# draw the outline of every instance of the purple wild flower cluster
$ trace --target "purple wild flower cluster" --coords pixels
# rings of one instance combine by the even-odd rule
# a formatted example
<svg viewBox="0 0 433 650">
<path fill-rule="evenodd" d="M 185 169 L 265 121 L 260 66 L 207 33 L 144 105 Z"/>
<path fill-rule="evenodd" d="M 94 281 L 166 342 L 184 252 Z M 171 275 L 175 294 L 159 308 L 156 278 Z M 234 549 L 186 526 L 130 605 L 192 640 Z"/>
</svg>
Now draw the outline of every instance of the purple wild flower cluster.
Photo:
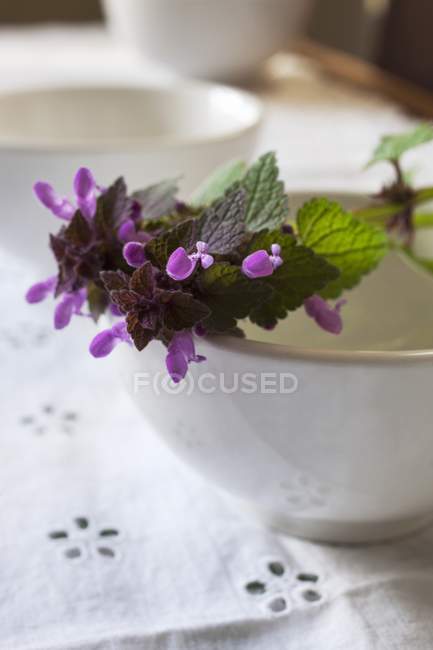
<svg viewBox="0 0 433 650">
<path fill-rule="evenodd" d="M 74 200 L 61 196 L 47 182 L 37 182 L 33 188 L 37 199 L 61 221 L 60 230 L 50 236 L 50 245 L 58 266 L 58 275 L 36 283 L 27 291 L 26 300 L 35 304 L 50 296 L 55 299 L 54 328 L 63 330 L 75 316 L 88 316 L 97 321 L 102 314 L 109 314 L 111 321 L 110 326 L 96 334 L 89 346 L 90 353 L 97 358 L 106 357 L 120 343 L 132 344 L 139 352 L 156 339 L 166 347 L 166 368 L 175 383 L 185 377 L 190 363 L 206 360 L 195 349 L 195 337 L 222 335 L 243 336 L 242 321 L 246 319 L 263 328 L 271 329 L 291 311 L 304 306 L 307 314 L 323 329 L 333 334 L 341 333 L 342 326 L 340 310 L 344 300 L 332 307 L 320 295 L 320 291 L 339 276 L 338 269 L 302 243 L 293 225 L 287 224 L 288 210 L 287 199 L 276 174 L 270 175 L 270 187 L 263 189 L 259 200 L 254 195 L 257 175 L 265 168 L 276 168 L 275 155 L 267 154 L 248 170 L 244 178 L 228 187 L 209 205 L 198 206 L 178 201 L 176 182 L 166 181 L 129 194 L 122 177 L 107 187 L 98 186 L 91 171 L 83 166 L 78 170 L 73 181 Z"/>
</svg>

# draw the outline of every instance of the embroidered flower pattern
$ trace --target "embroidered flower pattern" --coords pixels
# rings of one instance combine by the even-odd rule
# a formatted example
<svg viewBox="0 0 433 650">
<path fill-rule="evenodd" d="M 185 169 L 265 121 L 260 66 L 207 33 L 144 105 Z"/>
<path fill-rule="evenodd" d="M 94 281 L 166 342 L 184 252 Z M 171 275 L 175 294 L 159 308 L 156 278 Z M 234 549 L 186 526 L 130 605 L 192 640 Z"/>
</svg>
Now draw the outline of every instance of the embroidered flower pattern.
<svg viewBox="0 0 433 650">
<path fill-rule="evenodd" d="M 265 559 L 258 576 L 246 582 L 243 586 L 245 591 L 259 606 L 272 615 L 280 615 L 288 613 L 295 606 L 309 605 L 320 602 L 323 598 L 319 585 L 321 581 L 317 573 L 307 572 L 293 572 L 284 561 L 277 558 Z"/>
<path fill-rule="evenodd" d="M 54 529 L 48 533 L 48 538 L 57 544 L 61 550 L 64 557 L 69 560 L 77 560 L 86 556 L 91 556 L 95 554 L 106 558 L 113 559 L 119 554 L 113 543 L 119 536 L 119 532 L 118 528 L 108 527 L 94 530 L 89 519 L 83 516 L 79 516 L 74 519 L 72 523 L 72 529 Z"/>
</svg>

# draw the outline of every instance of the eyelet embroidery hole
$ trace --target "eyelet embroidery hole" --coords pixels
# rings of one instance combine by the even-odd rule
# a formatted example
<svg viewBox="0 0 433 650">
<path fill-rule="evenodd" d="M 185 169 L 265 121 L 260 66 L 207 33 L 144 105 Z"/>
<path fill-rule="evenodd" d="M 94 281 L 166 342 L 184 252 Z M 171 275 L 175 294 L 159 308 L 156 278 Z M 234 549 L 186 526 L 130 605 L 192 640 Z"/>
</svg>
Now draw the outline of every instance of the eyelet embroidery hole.
<svg viewBox="0 0 433 650">
<path fill-rule="evenodd" d="M 262 609 L 273 615 L 280 615 L 287 614 L 296 602 L 299 606 L 310 607 L 324 599 L 321 591 L 315 588 L 320 579 L 317 573 L 305 571 L 294 573 L 289 565 L 275 557 L 262 558 L 261 568 L 256 575 L 243 585 L 244 589 Z"/>
<path fill-rule="evenodd" d="M 268 570 L 274 575 L 278 577 L 279 577 L 283 576 L 285 572 L 285 568 L 283 564 L 277 561 L 273 561 L 268 563 Z"/>
<path fill-rule="evenodd" d="M 315 590 L 311 589 L 307 589 L 302 592 L 302 597 L 303 595 L 304 600 L 310 603 L 313 603 L 318 601 L 321 600 L 321 595 Z"/>
<path fill-rule="evenodd" d="M 319 578 L 316 574 L 310 573 L 299 573 L 297 576 L 297 580 L 303 582 L 308 582 L 317 583 L 319 579 Z"/>
<path fill-rule="evenodd" d="M 69 559 L 75 559 L 81 557 L 81 552 L 80 548 L 76 547 L 73 547 L 69 548 L 64 551 L 64 555 Z"/>
<path fill-rule="evenodd" d="M 265 593 L 266 591 L 266 586 L 264 583 L 257 580 L 258 581 L 252 581 L 246 584 L 245 588 L 248 593 L 252 595 L 260 595 Z"/>
<path fill-rule="evenodd" d="M 269 610 L 276 614 L 281 613 L 287 610 L 287 602 L 285 598 L 281 596 L 277 596 L 272 600 L 268 603 L 268 606 Z"/>
</svg>

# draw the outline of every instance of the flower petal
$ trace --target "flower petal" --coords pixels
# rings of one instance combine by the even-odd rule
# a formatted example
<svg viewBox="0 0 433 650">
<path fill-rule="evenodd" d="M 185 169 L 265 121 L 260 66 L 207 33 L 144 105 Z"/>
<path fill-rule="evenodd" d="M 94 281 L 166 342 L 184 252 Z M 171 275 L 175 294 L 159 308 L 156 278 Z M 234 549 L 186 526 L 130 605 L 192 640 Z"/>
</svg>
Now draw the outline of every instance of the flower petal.
<svg viewBox="0 0 433 650">
<path fill-rule="evenodd" d="M 272 275 L 274 268 L 269 255 L 265 250 L 260 250 L 251 254 L 244 259 L 242 265 L 242 272 L 248 277 L 252 279 Z"/>
<path fill-rule="evenodd" d="M 57 283 L 57 276 L 53 276 L 45 280 L 37 283 L 36 283 L 29 288 L 25 296 L 26 301 L 31 304 L 38 303 L 42 301 L 51 293 L 53 293 Z"/>
<path fill-rule="evenodd" d="M 118 237 L 121 242 L 125 242 L 133 241 L 136 237 L 136 227 L 134 222 L 130 217 L 122 223 L 118 229 Z"/>
<path fill-rule="evenodd" d="M 214 258 L 212 255 L 208 254 L 201 254 L 200 260 L 202 268 L 205 269 L 209 268 L 214 262 Z"/>
<path fill-rule="evenodd" d="M 112 351 L 119 341 L 114 335 L 110 328 L 99 333 L 95 336 L 91 342 L 89 347 L 89 351 L 92 356 L 96 358 L 100 358 L 108 356 Z"/>
<path fill-rule="evenodd" d="M 96 182 L 91 172 L 88 168 L 82 167 L 77 172 L 74 179 L 74 189 L 77 199 L 77 204 L 83 215 L 87 218 L 92 218 L 96 211 Z"/>
<path fill-rule="evenodd" d="M 66 294 L 62 299 L 60 303 L 56 306 L 54 314 L 54 326 L 57 330 L 65 328 L 70 322 L 73 314 L 75 305 L 74 298 L 74 294 Z"/>
<path fill-rule="evenodd" d="M 341 316 L 337 310 L 329 308 L 326 310 L 321 310 L 317 315 L 315 319 L 317 324 L 324 330 L 328 332 L 336 335 L 340 334 L 343 328 L 343 324 Z"/>
<path fill-rule="evenodd" d="M 178 247 L 170 256 L 166 268 L 167 274 L 173 279 L 179 281 L 186 279 L 192 274 L 195 268 L 197 261 L 196 259 L 191 259 L 187 254 L 183 247 Z"/>
<path fill-rule="evenodd" d="M 57 194 L 52 186 L 48 183 L 40 181 L 34 184 L 33 189 L 36 196 L 40 202 L 58 217 L 67 220 L 71 219 L 75 211 L 73 206 L 68 200 L 61 197 Z"/>
<path fill-rule="evenodd" d="M 123 248 L 123 254 L 124 258 L 129 265 L 134 268 L 138 268 L 143 265 L 146 259 L 144 248 L 144 244 L 137 242 L 127 242 Z"/>
<path fill-rule="evenodd" d="M 179 383 L 185 376 L 187 372 L 188 368 L 188 362 L 182 350 L 175 348 L 170 349 L 170 345 L 166 358 L 166 367 L 169 374 L 174 383 Z"/>
</svg>

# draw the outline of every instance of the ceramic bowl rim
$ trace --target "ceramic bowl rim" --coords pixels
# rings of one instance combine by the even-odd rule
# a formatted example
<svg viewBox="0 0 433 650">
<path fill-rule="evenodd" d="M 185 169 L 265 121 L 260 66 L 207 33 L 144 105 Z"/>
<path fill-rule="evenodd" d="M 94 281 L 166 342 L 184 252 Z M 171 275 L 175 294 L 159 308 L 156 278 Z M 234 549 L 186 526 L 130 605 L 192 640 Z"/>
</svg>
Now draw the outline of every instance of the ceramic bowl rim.
<svg viewBox="0 0 433 650">
<path fill-rule="evenodd" d="M 125 137 L 106 139 L 77 139 L 76 143 L 72 139 L 50 138 L 45 137 L 37 138 L 18 138 L 0 133 L 0 151 L 6 152 L 55 153 L 86 152 L 99 153 L 140 153 L 195 146 L 203 147 L 231 141 L 255 132 L 263 121 L 264 105 L 260 98 L 251 92 L 225 84 L 191 80 L 178 79 L 170 83 L 152 84 L 129 83 L 125 84 L 118 83 L 114 84 L 105 83 L 97 84 L 75 83 L 45 85 L 5 90 L 0 92 L 0 102 L 4 99 L 30 96 L 34 94 L 76 92 L 109 92 L 136 91 L 146 93 L 176 93 L 183 94 L 196 90 L 207 96 L 216 89 L 236 96 L 249 106 L 252 115 L 243 119 L 243 124 L 239 126 L 233 124 L 222 133 L 206 135 L 161 135 L 132 138 Z M 241 111 L 238 115 L 242 118 Z"/>
<path fill-rule="evenodd" d="M 344 349 L 338 350 L 323 348 L 313 348 L 287 345 L 226 336 L 213 336 L 205 339 L 206 343 L 221 350 L 226 349 L 243 355 L 263 357 L 282 360 L 299 360 L 317 363 L 334 364 L 357 364 L 361 365 L 365 363 L 385 365 L 391 364 L 433 362 L 433 348 L 419 349 L 393 350 Z M 339 196 L 356 199 L 365 198 L 368 193 L 349 191 L 342 189 L 316 190 L 312 191 L 306 190 L 296 190 L 292 191 L 288 190 L 289 197 L 299 197 L 327 195 L 333 197 Z M 428 273 L 416 267 L 415 272 L 424 277 L 429 277 Z"/>
</svg>

